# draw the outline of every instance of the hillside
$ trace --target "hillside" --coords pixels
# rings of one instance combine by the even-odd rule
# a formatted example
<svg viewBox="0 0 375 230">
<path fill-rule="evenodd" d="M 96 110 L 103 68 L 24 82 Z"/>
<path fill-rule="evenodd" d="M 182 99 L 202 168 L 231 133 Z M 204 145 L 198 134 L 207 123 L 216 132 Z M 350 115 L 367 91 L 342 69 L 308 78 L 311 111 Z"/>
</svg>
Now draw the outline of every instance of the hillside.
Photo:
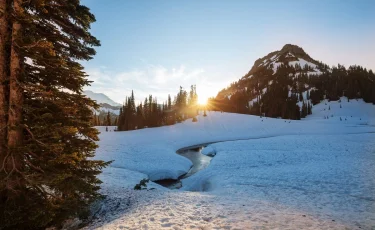
<svg viewBox="0 0 375 230">
<path fill-rule="evenodd" d="M 370 102 L 375 103 L 375 91 L 371 90 L 375 87 L 375 76 L 373 72 L 360 66 L 350 66 L 348 69 L 341 65 L 331 67 L 310 57 L 302 48 L 295 45 L 287 44 L 281 50 L 272 52 L 262 58 L 256 60 L 253 66 L 248 73 L 225 89 L 221 90 L 218 94 L 216 98 L 210 101 L 212 109 L 246 114 L 263 115 L 270 117 L 280 117 L 288 119 L 300 119 L 312 113 L 312 106 L 318 103 L 324 99 L 333 100 L 339 100 L 339 97 L 345 96 L 350 99 L 363 98 L 365 102 Z"/>
</svg>

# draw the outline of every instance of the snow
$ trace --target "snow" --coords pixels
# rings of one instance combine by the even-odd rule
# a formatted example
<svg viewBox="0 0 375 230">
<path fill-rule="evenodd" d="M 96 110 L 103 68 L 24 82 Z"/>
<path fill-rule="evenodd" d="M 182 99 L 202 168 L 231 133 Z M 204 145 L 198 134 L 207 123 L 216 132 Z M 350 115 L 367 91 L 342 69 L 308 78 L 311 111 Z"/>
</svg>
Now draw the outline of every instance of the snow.
<svg viewBox="0 0 375 230">
<path fill-rule="evenodd" d="M 311 66 L 310 67 L 314 70 L 312 71 L 307 71 L 306 75 L 307 74 L 309 76 L 319 75 L 323 73 L 318 69 L 318 66 L 301 58 L 298 58 L 298 61 L 292 61 L 288 62 L 289 65 L 294 67 L 296 64 L 301 66 L 303 69 L 305 65 Z M 273 67 L 273 72 L 275 73 L 277 72 L 277 68 L 282 64 L 284 63 L 280 62 L 273 62 L 269 64 L 271 65 L 272 63 Z M 300 74 L 300 73 L 296 73 L 295 76 L 301 75 Z"/>
<path fill-rule="evenodd" d="M 273 64 L 273 72 L 276 73 L 278 68 L 282 63 L 280 62 L 271 63 Z"/>
<path fill-rule="evenodd" d="M 290 58 L 295 57 L 292 53 L 288 52 L 286 55 L 287 58 Z"/>
<path fill-rule="evenodd" d="M 312 68 L 315 69 L 317 69 L 317 65 L 316 65 L 301 58 L 298 58 L 298 61 L 293 61 L 289 62 L 290 67 L 291 66 L 295 66 L 296 64 L 301 66 L 302 68 L 306 65 L 307 65 Z"/>
<path fill-rule="evenodd" d="M 256 96 L 255 98 L 251 100 L 248 102 L 249 106 L 251 106 L 256 102 L 258 102 L 258 98 Z"/>
<path fill-rule="evenodd" d="M 314 70 L 316 71 L 308 71 L 306 74 L 309 76 L 319 75 L 322 73 L 318 70 Z"/>
<path fill-rule="evenodd" d="M 371 225 L 375 224 L 374 214 L 375 182 L 375 160 L 368 160 L 374 157 L 375 141 L 374 134 L 363 133 L 352 135 L 295 135 L 229 142 L 213 144 L 216 150 L 216 154 L 208 168 L 182 181 L 184 190 L 191 191 L 207 191 L 213 195 L 226 197 L 230 201 L 230 196 L 245 197 L 277 203 L 295 210 L 305 210 L 315 215 L 325 215 L 334 220 L 347 220 L 349 225 L 354 223 L 363 224 L 367 223 Z"/>
<path fill-rule="evenodd" d="M 208 112 L 208 117 L 198 116 L 198 122 L 194 123 L 190 120 L 171 126 L 122 132 L 107 132 L 101 127 L 99 146 L 95 159 L 115 160 L 99 177 L 103 181 L 102 192 L 107 196 L 97 217 L 86 229 L 117 229 L 121 228 L 144 229 L 226 229 L 272 228 L 289 229 L 353 229 L 357 228 L 370 229 L 375 226 L 375 176 L 375 106 L 359 100 L 349 100 L 341 97 L 341 103 L 337 101 L 325 101 L 313 107 L 313 114 L 300 121 L 265 118 L 254 116 L 215 112 Z M 216 154 L 208 167 L 181 181 L 183 186 L 180 190 L 167 190 L 152 182 L 148 183 L 148 188 L 156 188 L 149 191 L 133 191 L 134 185 L 144 178 L 155 180 L 169 178 L 177 178 L 187 172 L 193 164 L 187 159 L 175 153 L 178 149 L 203 143 L 219 142 L 224 142 L 212 144 L 205 148 L 202 154 Z M 329 120 L 323 118 L 330 114 Z"/>
<path fill-rule="evenodd" d="M 276 54 L 274 55 L 270 58 L 271 61 L 275 61 L 278 57 L 277 55 L 279 54 Z"/>
<path fill-rule="evenodd" d="M 208 156 L 212 156 L 216 155 L 216 150 L 211 146 L 213 145 L 210 145 L 206 147 L 200 152 L 203 154 Z"/>
<path fill-rule="evenodd" d="M 368 105 L 372 105 L 363 101 L 363 99 L 351 99 L 349 103 L 346 97 L 341 97 L 340 101 L 331 101 L 325 100 L 318 104 L 313 107 L 312 111 L 312 115 L 307 117 L 308 120 L 315 120 L 320 121 L 324 116 L 328 116 L 330 120 L 331 119 L 336 121 L 340 119 L 340 116 L 344 120 L 346 119 L 351 122 L 355 121 L 356 125 L 364 125 L 375 126 L 375 113 L 373 107 Z M 367 117 L 368 119 L 364 118 Z"/>
</svg>

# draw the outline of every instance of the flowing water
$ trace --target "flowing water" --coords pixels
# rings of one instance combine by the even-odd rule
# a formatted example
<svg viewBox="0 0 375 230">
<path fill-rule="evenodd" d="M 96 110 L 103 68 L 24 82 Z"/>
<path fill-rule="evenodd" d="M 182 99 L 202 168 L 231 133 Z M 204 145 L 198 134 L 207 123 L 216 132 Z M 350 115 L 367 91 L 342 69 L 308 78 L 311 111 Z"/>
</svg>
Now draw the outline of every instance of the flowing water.
<svg viewBox="0 0 375 230">
<path fill-rule="evenodd" d="M 177 151 L 177 155 L 178 154 L 189 159 L 193 164 L 189 171 L 176 180 L 170 179 L 155 181 L 154 182 L 171 189 L 178 189 L 182 187 L 182 184 L 181 179 L 184 179 L 194 174 L 199 171 L 204 169 L 210 164 L 212 157 L 204 155 L 201 152 L 204 147 L 205 146 L 195 146 L 191 148 L 184 148 L 183 150 Z"/>
</svg>

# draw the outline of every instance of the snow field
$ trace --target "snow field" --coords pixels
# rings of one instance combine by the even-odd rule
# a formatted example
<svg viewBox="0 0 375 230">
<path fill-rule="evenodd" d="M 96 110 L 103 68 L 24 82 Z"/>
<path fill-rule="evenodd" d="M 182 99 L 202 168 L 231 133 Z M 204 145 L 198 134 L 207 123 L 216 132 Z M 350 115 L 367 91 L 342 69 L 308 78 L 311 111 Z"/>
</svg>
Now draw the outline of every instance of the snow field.
<svg viewBox="0 0 375 230">
<path fill-rule="evenodd" d="M 208 117 L 198 116 L 198 122 L 194 123 L 190 120 L 171 126 L 123 132 L 105 132 L 105 127 L 100 127 L 101 132 L 99 146 L 95 159 L 115 160 L 100 176 L 103 182 L 102 191 L 107 197 L 97 219 L 85 228 L 114 229 L 260 229 L 268 228 L 309 229 L 372 229 L 375 225 L 375 142 L 375 106 L 365 103 L 361 100 L 342 100 L 342 109 L 339 102 L 323 102 L 313 107 L 313 114 L 300 121 L 293 121 L 219 112 L 208 112 Z M 149 191 L 134 191 L 132 187 L 145 177 L 154 180 L 170 178 L 175 179 L 188 171 L 192 164 L 189 160 L 174 153 L 178 149 L 196 144 L 251 138 L 253 140 L 234 141 L 212 144 L 203 150 L 203 154 L 216 154 L 207 168 L 182 181 L 183 189 L 171 191 L 151 182 L 147 186 L 156 189 Z M 340 121 L 340 116 L 348 119 Z"/>
</svg>

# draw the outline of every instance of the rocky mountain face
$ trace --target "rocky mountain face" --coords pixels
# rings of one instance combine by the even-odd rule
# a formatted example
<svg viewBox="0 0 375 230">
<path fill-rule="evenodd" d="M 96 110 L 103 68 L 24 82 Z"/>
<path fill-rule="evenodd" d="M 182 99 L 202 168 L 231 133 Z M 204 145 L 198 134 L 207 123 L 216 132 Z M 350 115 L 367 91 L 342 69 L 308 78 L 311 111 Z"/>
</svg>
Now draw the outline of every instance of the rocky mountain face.
<svg viewBox="0 0 375 230">
<path fill-rule="evenodd" d="M 253 66 L 248 73 L 225 89 L 221 90 L 215 99 L 210 102 L 214 109 L 232 112 L 252 114 L 293 119 L 299 119 L 311 113 L 311 107 L 325 98 L 332 100 L 338 100 L 340 96 L 346 96 L 349 98 L 362 98 L 367 102 L 371 102 L 375 103 L 375 92 L 374 88 L 375 76 L 372 71 L 359 66 L 351 66 L 347 69 L 343 66 L 331 67 L 316 60 L 309 56 L 302 48 L 295 45 L 287 44 L 281 50 L 272 52 L 262 58 L 256 60 Z"/>
</svg>

